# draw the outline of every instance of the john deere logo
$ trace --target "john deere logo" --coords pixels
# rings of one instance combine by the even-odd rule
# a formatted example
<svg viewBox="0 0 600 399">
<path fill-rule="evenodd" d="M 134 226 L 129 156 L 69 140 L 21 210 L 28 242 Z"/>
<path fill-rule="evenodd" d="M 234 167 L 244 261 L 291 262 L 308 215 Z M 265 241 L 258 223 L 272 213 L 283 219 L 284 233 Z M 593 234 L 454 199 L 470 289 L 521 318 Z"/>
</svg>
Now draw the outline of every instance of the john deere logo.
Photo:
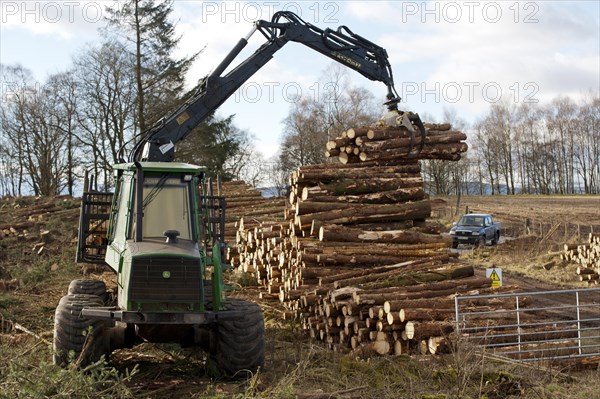
<svg viewBox="0 0 600 399">
<path fill-rule="evenodd" d="M 170 271 L 163 271 L 162 276 L 164 277 L 162 278 L 168 279 L 172 276 L 171 275 Z"/>
</svg>

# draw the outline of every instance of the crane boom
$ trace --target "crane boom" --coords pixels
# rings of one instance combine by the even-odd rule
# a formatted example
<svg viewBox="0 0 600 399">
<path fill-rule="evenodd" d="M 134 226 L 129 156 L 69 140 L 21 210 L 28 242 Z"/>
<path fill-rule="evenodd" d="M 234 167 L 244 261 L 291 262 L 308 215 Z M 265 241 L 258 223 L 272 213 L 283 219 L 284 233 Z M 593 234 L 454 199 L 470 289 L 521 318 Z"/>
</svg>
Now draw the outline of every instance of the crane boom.
<svg viewBox="0 0 600 399">
<path fill-rule="evenodd" d="M 130 162 L 147 161 L 170 162 L 174 159 L 175 144 L 186 137 L 192 130 L 202 122 L 272 58 L 274 54 L 286 44 L 291 41 L 300 43 L 358 72 L 370 80 L 383 82 L 387 87 L 387 105 L 390 110 L 397 110 L 397 105 L 400 100 L 394 86 L 392 71 L 385 49 L 354 33 L 345 26 L 340 26 L 337 30 L 321 29 L 304 21 L 294 13 L 286 11 L 274 13 L 271 21 L 258 20 L 248 35 L 242 38 L 211 74 L 202 80 L 193 94 L 178 109 L 143 133 L 130 155 Z M 248 43 L 248 40 L 257 30 L 268 40 L 245 60 L 225 75 L 221 76 L 227 68 Z M 425 131 L 418 114 L 406 113 L 406 117 L 419 128 L 424 137 Z"/>
</svg>

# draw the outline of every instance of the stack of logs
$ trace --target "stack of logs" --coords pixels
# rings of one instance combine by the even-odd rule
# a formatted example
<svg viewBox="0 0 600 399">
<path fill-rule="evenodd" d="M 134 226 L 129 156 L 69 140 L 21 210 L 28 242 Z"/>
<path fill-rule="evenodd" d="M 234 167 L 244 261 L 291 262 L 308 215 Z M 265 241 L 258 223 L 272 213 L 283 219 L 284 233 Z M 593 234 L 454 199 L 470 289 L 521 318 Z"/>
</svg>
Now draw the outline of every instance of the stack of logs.
<svg viewBox="0 0 600 399">
<path fill-rule="evenodd" d="M 69 197 L 65 196 L 57 196 L 55 197 L 21 197 L 18 199 L 10 197 L 4 198 L 0 204 L 0 239 L 14 237 L 20 240 L 35 239 L 36 235 L 30 232 L 45 224 L 49 214 L 55 215 L 59 214 L 71 219 L 76 218 L 79 210 L 74 207 L 75 201 Z M 24 202 L 22 206 L 20 202 Z"/>
<path fill-rule="evenodd" d="M 570 262 L 577 264 L 576 273 L 580 281 L 590 284 L 600 284 L 600 235 L 590 233 L 587 242 L 584 244 L 565 244 L 563 253 L 561 255 L 561 259 Z"/>
<path fill-rule="evenodd" d="M 410 133 L 405 126 L 393 128 L 373 128 L 367 127 L 355 129 L 349 129 L 336 139 L 327 142 L 325 154 L 327 158 L 336 157 L 343 164 L 358 162 L 383 162 L 393 160 L 416 158 L 421 159 L 441 159 L 453 161 L 458 161 L 461 157 L 461 153 L 467 152 L 466 135 L 459 131 L 451 131 L 451 124 L 427 124 L 426 128 L 427 132 L 424 141 L 417 129 Z"/>
<path fill-rule="evenodd" d="M 428 131 L 422 148 L 420 137 L 410 137 L 405 128 L 373 128 L 351 129 L 328 145 L 328 155 L 337 154 L 341 163 L 303 166 L 291 176 L 289 197 L 283 220 L 266 220 L 249 228 L 246 217 L 240 221 L 237 237 L 237 254 L 228 258 L 242 270 L 253 274 L 264 288 L 261 298 L 279 300 L 286 307 L 285 318 L 298 318 L 311 336 L 326 342 L 333 348 L 366 355 L 410 352 L 435 353 L 448 348 L 444 337 L 453 331 L 452 319 L 455 294 L 491 292 L 491 279 L 475 277 L 473 267 L 460 264 L 449 250 L 449 237 L 441 234 L 441 225 L 427 221 L 432 207 L 423 190 L 419 159 L 459 159 L 466 146 L 463 133 L 450 130 L 450 125 L 427 125 Z M 489 304 L 471 304 L 476 307 Z"/>
<path fill-rule="evenodd" d="M 234 243 L 239 241 L 241 232 L 252 229 L 263 224 L 265 221 L 279 219 L 282 217 L 285 204 L 285 199 L 276 197 L 272 198 L 267 198 L 263 197 L 261 192 L 255 188 L 248 185 L 243 181 L 222 182 L 219 186 L 217 194 L 226 197 L 225 226 L 225 243 Z M 230 246 L 227 250 L 227 259 L 232 266 L 236 267 L 240 266 L 240 256 L 238 256 L 238 246 Z"/>
</svg>

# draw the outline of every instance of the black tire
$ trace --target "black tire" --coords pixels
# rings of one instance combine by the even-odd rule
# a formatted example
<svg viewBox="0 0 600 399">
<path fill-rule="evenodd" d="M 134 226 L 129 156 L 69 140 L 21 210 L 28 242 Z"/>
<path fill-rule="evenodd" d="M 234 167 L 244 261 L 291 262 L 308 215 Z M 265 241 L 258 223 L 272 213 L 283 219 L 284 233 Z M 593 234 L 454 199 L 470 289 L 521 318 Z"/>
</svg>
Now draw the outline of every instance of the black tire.
<svg viewBox="0 0 600 399">
<path fill-rule="evenodd" d="M 476 245 L 476 246 L 481 247 L 485 247 L 486 245 L 486 240 L 485 236 L 481 236 L 478 241 Z"/>
<path fill-rule="evenodd" d="M 64 367 L 73 362 L 80 367 L 84 367 L 89 364 L 98 361 L 105 352 L 102 336 L 104 321 L 88 319 L 81 316 L 81 310 L 85 307 L 99 307 L 103 305 L 99 296 L 83 294 L 70 294 L 62 297 L 55 311 L 53 349 L 53 363 Z M 85 346 L 86 349 L 84 355 L 80 355 Z"/>
<path fill-rule="evenodd" d="M 456 249 L 457 247 L 458 249 L 459 243 L 454 241 L 453 241 L 452 244 L 452 248 Z"/>
<path fill-rule="evenodd" d="M 71 281 L 71 282 L 68 288 L 68 294 L 80 294 L 95 295 L 99 297 L 105 304 L 108 300 L 108 295 L 106 287 L 104 281 L 91 279 L 79 279 Z"/>
<path fill-rule="evenodd" d="M 494 246 L 498 244 L 500 236 L 500 232 L 496 232 L 493 239 L 492 238 L 491 244 Z"/>
<path fill-rule="evenodd" d="M 225 303 L 226 310 L 241 311 L 241 316 L 235 319 L 219 322 L 217 328 L 217 343 L 213 357 L 220 369 L 226 374 L 235 378 L 246 378 L 264 366 L 265 348 L 264 323 L 263 315 L 259 306 L 253 302 L 237 299 L 228 299 Z"/>
</svg>

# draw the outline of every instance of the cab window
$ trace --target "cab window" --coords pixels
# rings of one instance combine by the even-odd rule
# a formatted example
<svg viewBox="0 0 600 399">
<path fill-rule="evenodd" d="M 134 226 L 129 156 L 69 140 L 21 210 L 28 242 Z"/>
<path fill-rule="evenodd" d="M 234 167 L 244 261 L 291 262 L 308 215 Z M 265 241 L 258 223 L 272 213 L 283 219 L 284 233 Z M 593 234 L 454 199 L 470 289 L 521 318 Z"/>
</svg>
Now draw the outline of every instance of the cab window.
<svg viewBox="0 0 600 399">
<path fill-rule="evenodd" d="M 164 175 L 159 177 L 145 177 L 143 188 L 143 210 L 142 233 L 143 238 L 150 238 L 163 237 L 163 233 L 167 230 L 176 230 L 180 233 L 179 238 L 189 240 L 192 238 L 190 211 L 190 182 L 181 181 L 180 176 Z"/>
</svg>

